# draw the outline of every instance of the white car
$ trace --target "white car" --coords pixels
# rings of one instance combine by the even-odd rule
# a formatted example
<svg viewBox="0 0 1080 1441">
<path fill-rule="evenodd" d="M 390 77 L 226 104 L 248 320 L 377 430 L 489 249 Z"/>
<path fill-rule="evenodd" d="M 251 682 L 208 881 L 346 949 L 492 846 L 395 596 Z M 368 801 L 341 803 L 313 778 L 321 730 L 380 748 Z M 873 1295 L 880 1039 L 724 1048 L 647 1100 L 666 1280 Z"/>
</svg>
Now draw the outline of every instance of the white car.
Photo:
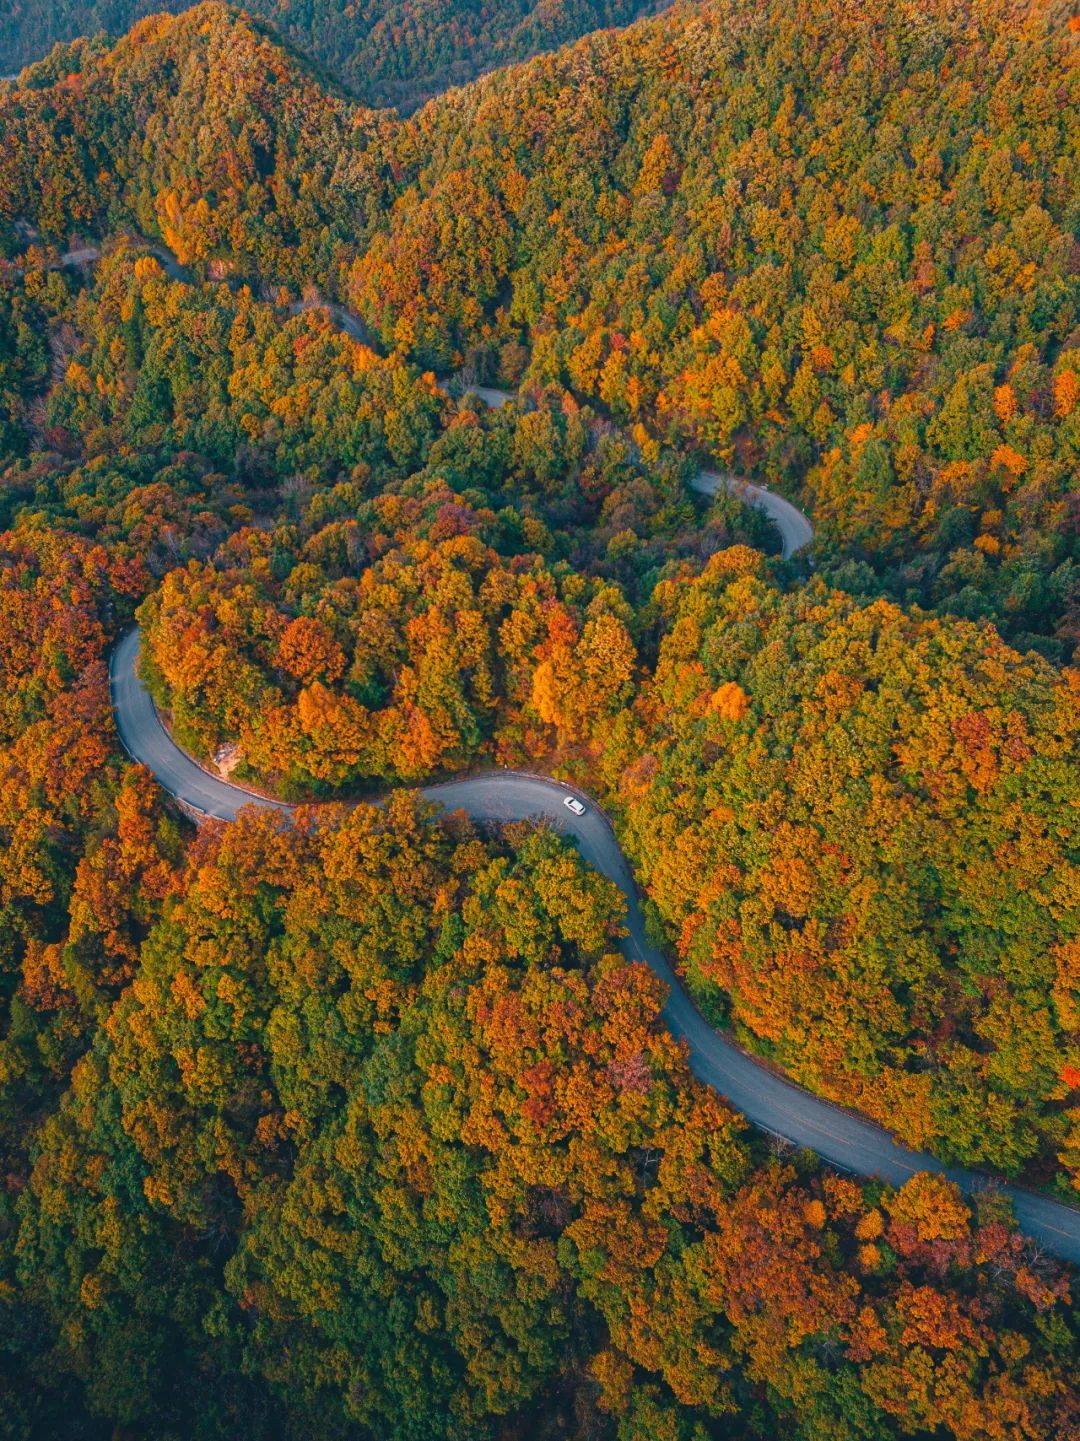
<svg viewBox="0 0 1080 1441">
<path fill-rule="evenodd" d="M 564 805 L 576 816 L 583 816 L 586 812 L 586 806 L 576 797 L 571 795 L 564 798 Z"/>
</svg>

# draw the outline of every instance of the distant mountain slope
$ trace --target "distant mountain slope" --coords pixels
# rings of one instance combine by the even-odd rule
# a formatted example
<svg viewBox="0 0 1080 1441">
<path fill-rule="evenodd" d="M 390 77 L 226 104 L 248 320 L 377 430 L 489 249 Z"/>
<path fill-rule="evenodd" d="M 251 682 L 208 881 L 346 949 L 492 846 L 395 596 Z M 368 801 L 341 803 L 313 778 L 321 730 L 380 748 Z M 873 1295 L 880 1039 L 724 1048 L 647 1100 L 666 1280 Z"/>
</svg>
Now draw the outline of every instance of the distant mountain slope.
<svg viewBox="0 0 1080 1441">
<path fill-rule="evenodd" d="M 733 468 L 792 492 L 815 519 L 819 563 L 847 587 L 994 620 L 1012 642 L 1066 660 L 1080 638 L 1080 561 L 1075 477 L 1080 467 L 1080 267 L 1075 239 L 1080 203 L 1080 31 L 1064 2 L 1031 7 L 1004 0 L 869 0 L 856 15 L 840 0 L 769 0 L 750 10 L 739 0 L 715 0 L 585 40 L 441 96 L 405 122 L 346 100 L 256 22 L 219 4 L 147 22 L 111 49 L 85 44 L 54 55 L 0 102 L 0 126 L 15 142 L 0 152 L 0 224 L 28 214 L 53 238 L 126 224 L 161 234 L 188 264 L 212 261 L 298 289 L 312 282 L 346 298 L 381 343 L 443 373 L 463 365 L 490 382 L 556 381 L 648 439 L 696 444 Z"/>
<path fill-rule="evenodd" d="M 399 123 L 391 111 L 373 111 L 350 102 L 312 65 L 251 17 L 222 4 L 202 4 L 177 17 L 150 16 L 112 46 L 99 41 L 75 41 L 24 73 L 25 83 L 0 100 L 0 126 L 14 142 L 0 151 L 0 220 L 27 215 L 51 241 L 80 228 L 104 235 L 123 225 L 162 235 L 186 264 L 226 256 L 245 272 L 294 283 L 325 280 L 345 234 L 362 234 L 381 219 L 396 194 L 390 164 Z"/>
<path fill-rule="evenodd" d="M 495 7 L 480 0 L 250 0 L 251 13 L 264 17 L 330 70 L 365 103 L 397 106 L 406 112 L 443 89 L 466 82 L 486 70 L 520 60 L 567 43 L 596 28 L 625 24 L 656 5 L 646 0 L 506 0 Z M 71 0 L 16 0 L 0 14 L 0 73 L 9 73 L 43 57 L 55 43 L 98 34 L 121 35 L 140 19 L 159 12 L 177 13 L 190 7 L 184 0 L 93 0 L 85 5 Z"/>
</svg>

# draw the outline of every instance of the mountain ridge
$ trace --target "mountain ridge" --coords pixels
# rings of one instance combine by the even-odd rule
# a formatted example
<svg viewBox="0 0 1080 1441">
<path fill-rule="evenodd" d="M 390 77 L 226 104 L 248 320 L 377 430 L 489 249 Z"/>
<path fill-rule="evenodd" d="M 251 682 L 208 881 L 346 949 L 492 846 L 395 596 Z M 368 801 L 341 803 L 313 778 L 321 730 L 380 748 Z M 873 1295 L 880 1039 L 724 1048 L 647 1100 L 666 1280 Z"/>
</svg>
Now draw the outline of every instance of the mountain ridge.
<svg viewBox="0 0 1080 1441">
<path fill-rule="evenodd" d="M 347 7 L 329 0 L 296 0 L 292 3 L 255 0 L 244 8 L 257 18 L 271 22 L 282 38 L 302 48 L 359 101 L 374 106 L 391 106 L 409 112 L 445 89 L 471 81 L 489 69 L 519 62 L 573 40 L 593 29 L 627 24 L 653 8 L 646 0 L 568 0 L 554 4 L 547 0 L 513 0 L 493 11 L 470 0 L 449 6 L 424 0 L 415 5 L 376 0 Z M 41 4 L 13 6 L 10 16 L 0 19 L 0 50 L 10 56 L 3 68 L 18 69 L 45 59 L 54 45 L 103 34 L 115 40 L 151 15 L 185 13 L 190 0 L 106 0 L 73 8 L 62 0 L 47 0 Z"/>
</svg>

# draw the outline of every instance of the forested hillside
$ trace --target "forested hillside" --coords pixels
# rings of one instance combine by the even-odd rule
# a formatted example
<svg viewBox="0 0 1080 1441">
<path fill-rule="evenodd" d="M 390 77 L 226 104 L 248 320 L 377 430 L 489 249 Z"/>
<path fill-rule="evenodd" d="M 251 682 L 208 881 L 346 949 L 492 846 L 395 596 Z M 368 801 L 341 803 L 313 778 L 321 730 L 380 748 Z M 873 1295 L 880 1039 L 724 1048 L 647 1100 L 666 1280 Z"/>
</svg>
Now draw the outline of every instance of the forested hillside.
<svg viewBox="0 0 1080 1441">
<path fill-rule="evenodd" d="M 225 285 L 184 286 L 123 245 L 83 285 L 53 270 L 11 278 L 26 335 L 83 335 L 51 382 L 25 362 L 29 457 L 7 471 L 2 645 L 5 712 L 3 1146 L 9 1189 L 2 1205 L 5 1422 L 13 1436 L 227 1436 L 613 1436 L 762 1436 L 1007 1435 L 1015 1415 L 1031 1437 L 1067 1436 L 1076 1423 L 1069 1279 L 1018 1234 L 992 1192 L 973 1209 L 943 1182 L 864 1188 L 767 1146 L 693 1080 L 660 1022 L 658 983 L 612 952 L 619 915 L 610 890 L 552 837 L 433 826 L 416 804 L 194 832 L 117 750 L 103 656 L 139 601 L 162 696 L 196 751 L 232 744 L 246 773 L 297 794 L 325 794 L 486 759 L 569 768 L 607 791 L 648 891 L 707 1004 L 728 993 L 733 1018 L 807 1080 L 872 1108 L 888 1097 L 890 1125 L 994 1164 L 1076 1162 L 1064 1123 L 1075 913 L 1063 891 L 1069 864 L 1035 837 L 1045 793 L 1064 849 L 1074 715 L 1050 667 L 981 636 L 819 590 L 786 598 L 739 536 L 736 502 L 696 512 L 670 459 L 648 467 L 566 395 L 492 414 L 453 404 L 422 377 L 336 334 L 316 312 L 293 318 Z M 789 782 L 779 759 L 801 717 L 804 772 Z M 777 961 L 751 992 L 736 943 Z M 1027 937 L 1025 957 L 988 950 L 1002 926 Z M 826 799 L 843 756 L 852 777 L 844 811 Z M 980 845 L 1011 857 L 1007 896 L 994 872 Z M 1046 1017 L 1032 1040 L 1016 1008 L 1036 1004 Z M 825 1000 L 806 1012 L 811 976 Z M 880 971 L 859 979 L 871 945 Z"/>
<path fill-rule="evenodd" d="M 109 52 L 76 49 L 2 103 L 2 123 L 17 140 L 0 163 L 0 214 L 33 216 L 48 237 L 129 220 L 168 239 L 183 259 L 220 262 L 298 287 L 314 281 L 346 295 L 384 345 L 441 368 L 463 363 L 495 379 L 556 381 L 646 434 L 691 444 L 798 493 L 815 515 L 821 556 L 845 586 L 992 618 L 1012 637 L 1062 660 L 1076 644 L 1076 525 L 1069 485 L 1077 467 L 1076 270 L 1077 35 L 1064 4 L 878 5 L 852 13 L 834 0 L 744 8 L 722 0 L 578 45 L 433 103 L 406 125 L 350 108 L 245 23 L 212 6 L 147 26 Z"/>
<path fill-rule="evenodd" d="M 758 557 L 738 547 L 717 555 L 696 579 L 656 587 L 665 629 L 655 670 L 603 750 L 613 804 L 623 810 L 627 843 L 697 996 L 719 1022 L 729 1018 L 746 1041 L 810 1087 L 867 1112 L 913 1145 L 1007 1173 L 1053 1154 L 1080 1182 L 1080 1108 L 1069 1104 L 1075 1085 L 1077 915 L 1069 894 L 1077 876 L 1073 816 L 1080 798 L 1080 692 L 1075 671 L 1062 675 L 1034 654 L 1021 658 L 992 631 L 902 611 L 888 602 L 862 604 L 816 581 L 785 596 Z"/>
<path fill-rule="evenodd" d="M 901 1188 L 838 1173 L 747 1123 L 696 1078 L 663 1019 L 664 983 L 624 952 L 620 894 L 553 831 L 442 815 L 405 787 L 465 770 L 510 766 L 576 780 L 610 815 L 655 933 L 711 1023 L 804 1086 L 869 1116 L 907 1143 L 1069 1199 L 1080 1195 L 1080 955 L 1076 554 L 1079 445 L 1076 27 L 1056 4 L 724 1 L 674 10 L 437 98 L 410 119 L 360 106 L 260 23 L 217 3 L 144 22 L 123 40 L 62 48 L 0 93 L 0 1436 L 27 1441 L 752 1441 L 1070 1441 L 1079 1435 L 1077 1276 L 1016 1228 L 1007 1194 L 919 1174 Z M 173 735 L 208 769 L 301 805 L 294 822 L 264 812 L 197 826 L 120 747 L 108 681 L 109 648 L 138 622 L 145 678 Z M 812 515 L 814 546 L 787 561 L 760 511 L 688 485 L 704 459 L 781 488 Z M 463 380 L 504 384 L 518 398 L 496 411 L 461 393 Z M 514 7 L 477 22 L 510 33 Z M 347 331 L 319 294 L 353 307 Z"/>
<path fill-rule="evenodd" d="M 555 377 L 629 424 L 642 423 L 794 491 L 816 518 L 820 554 L 852 585 L 994 618 L 1025 643 L 1052 631 L 1058 658 L 1075 645 L 1075 512 L 1069 494 L 1077 467 L 1077 309 L 1078 37 L 1064 6 L 877 4 L 858 8 L 817 0 L 809 4 L 719 5 L 580 46 L 424 111 L 408 135 L 418 152 L 413 181 L 349 274 L 348 294 L 378 333 L 435 360 L 457 350 L 516 379 L 523 340 L 533 378 Z"/>
<path fill-rule="evenodd" d="M 467 81 L 486 71 L 559 46 L 597 28 L 623 25 L 658 5 L 641 0 L 507 0 L 494 7 L 474 0 L 367 0 L 346 4 L 344 0 L 253 0 L 245 9 L 264 18 L 322 65 L 365 104 L 396 107 L 407 113 L 434 94 Z M 44 57 L 55 43 L 104 34 L 117 38 L 146 15 L 189 9 L 189 0 L 90 0 L 90 4 L 61 0 L 13 0 L 0 17 L 0 73 L 13 72 Z"/>
</svg>

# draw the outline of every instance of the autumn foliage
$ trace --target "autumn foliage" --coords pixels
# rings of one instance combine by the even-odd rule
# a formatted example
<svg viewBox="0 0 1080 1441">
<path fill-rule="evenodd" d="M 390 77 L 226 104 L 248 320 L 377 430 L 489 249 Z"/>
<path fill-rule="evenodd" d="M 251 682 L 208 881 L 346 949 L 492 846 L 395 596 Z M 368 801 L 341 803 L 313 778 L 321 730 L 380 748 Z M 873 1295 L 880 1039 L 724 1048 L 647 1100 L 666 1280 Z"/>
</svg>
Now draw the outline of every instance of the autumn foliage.
<svg viewBox="0 0 1080 1441">
<path fill-rule="evenodd" d="M 1005 1196 L 918 1174 L 900 1189 L 843 1176 L 755 1131 L 694 1077 L 663 1019 L 663 984 L 625 948 L 618 892 L 551 829 L 475 827 L 418 799 L 417 782 L 506 763 L 575 779 L 610 813 L 654 932 L 711 1022 L 807 1087 L 872 1117 L 911 1145 L 1075 1199 L 1080 1178 L 1080 938 L 1077 917 L 1077 521 L 1076 30 L 1061 4 L 705 0 L 441 96 L 407 120 L 349 99 L 258 22 L 217 3 L 146 21 L 124 40 L 63 46 L 0 95 L 0 1431 L 22 1441 L 706 1441 L 1067 1440 L 1080 1434 L 1074 1277 L 1017 1231 Z M 561 36 L 625 6 L 414 6 L 395 12 L 360 6 L 275 6 L 278 19 L 330 38 L 364 25 L 372 93 L 416 96 L 426 74 L 470 74 L 491 55 L 536 48 L 514 17 Z M 119 746 L 109 703 L 108 648 L 138 619 L 144 678 L 176 738 L 205 763 L 310 807 L 195 827 Z M 764 517 L 726 492 L 707 502 L 686 484 L 703 459 L 784 489 L 813 514 L 814 548 L 785 563 Z M 463 393 L 478 381 L 516 391 L 497 411 Z"/>
<path fill-rule="evenodd" d="M 554 575 L 537 556 L 517 556 L 508 564 L 472 534 L 386 547 L 370 566 L 358 570 L 338 545 L 349 538 L 335 526 L 318 532 L 292 557 L 289 534 L 236 533 L 212 565 L 173 571 L 140 611 L 145 639 L 144 673 L 185 743 L 209 758 L 229 746 L 248 774 L 283 786 L 289 795 L 346 791 L 373 779 L 415 780 L 523 746 L 539 753 L 588 741 L 628 698 L 637 657 L 623 619 L 629 611 L 619 591 Z M 377 507 L 390 519 L 394 506 Z"/>
<path fill-rule="evenodd" d="M 444 373 L 465 366 L 475 377 L 562 385 L 653 443 L 691 445 L 793 492 L 817 518 L 819 556 L 848 588 L 941 606 L 968 618 L 992 617 L 1008 634 L 1064 660 L 1076 645 L 1075 518 L 1070 492 L 1077 461 L 1076 274 L 1072 263 L 1078 36 L 1064 3 L 878 1 L 855 8 L 839 0 L 745 5 L 717 0 L 581 43 L 433 102 L 408 121 L 348 103 L 255 25 L 218 4 L 146 23 L 118 45 L 60 51 L 0 102 L 0 122 L 16 141 L 0 156 L 0 221 L 30 217 L 53 242 L 79 228 L 129 226 L 159 235 L 199 270 L 329 291 L 352 306 L 382 346 Z"/>
<path fill-rule="evenodd" d="M 1078 677 L 1007 649 L 993 631 L 903 611 L 883 601 L 863 606 L 817 582 L 785 596 L 752 553 L 734 548 L 715 557 L 699 577 L 665 583 L 656 594 L 666 625 L 655 671 L 624 718 L 602 761 L 632 855 L 701 1000 L 801 1082 L 867 1112 L 912 1144 L 1000 1170 L 1074 1163 L 1077 1142 L 1069 1076 L 1075 1068 L 1077 911 L 1067 898 L 1074 877 Z"/>
<path fill-rule="evenodd" d="M 552 1387 L 572 1386 L 578 1415 L 637 1438 L 730 1422 L 755 1391 L 763 1397 L 745 1434 L 907 1434 L 1010 1437 L 1016 1416 L 1029 1436 L 1064 1435 L 1077 1419 L 1057 1345 L 1069 1296 L 1064 1278 L 1012 1231 L 991 1195 L 973 1212 L 949 1184 L 922 1177 L 895 1193 L 774 1161 L 754 1166 L 741 1121 L 695 1081 L 659 1018 L 663 991 L 653 974 L 619 955 L 613 890 L 550 835 L 519 830 L 500 843 L 485 842 L 460 820 L 435 825 L 413 798 L 396 795 L 386 814 L 367 808 L 286 828 L 266 814 L 202 836 L 142 953 L 139 974 L 110 1011 L 99 1045 L 74 1068 L 69 1095 L 44 1126 L 34 1170 L 19 1204 L 18 1276 L 37 1305 L 68 1318 L 56 1357 L 82 1378 L 92 1410 L 152 1429 L 163 1406 L 191 1415 L 193 1367 L 210 1399 L 201 1424 L 220 1425 L 237 1405 L 249 1407 L 248 1434 L 262 1434 L 275 1413 L 294 1435 L 312 1435 L 308 1396 L 317 1404 L 321 1434 L 417 1435 L 497 1434 L 549 1405 Z M 123 1372 L 112 1361 L 118 1335 L 128 1338 Z"/>
</svg>

